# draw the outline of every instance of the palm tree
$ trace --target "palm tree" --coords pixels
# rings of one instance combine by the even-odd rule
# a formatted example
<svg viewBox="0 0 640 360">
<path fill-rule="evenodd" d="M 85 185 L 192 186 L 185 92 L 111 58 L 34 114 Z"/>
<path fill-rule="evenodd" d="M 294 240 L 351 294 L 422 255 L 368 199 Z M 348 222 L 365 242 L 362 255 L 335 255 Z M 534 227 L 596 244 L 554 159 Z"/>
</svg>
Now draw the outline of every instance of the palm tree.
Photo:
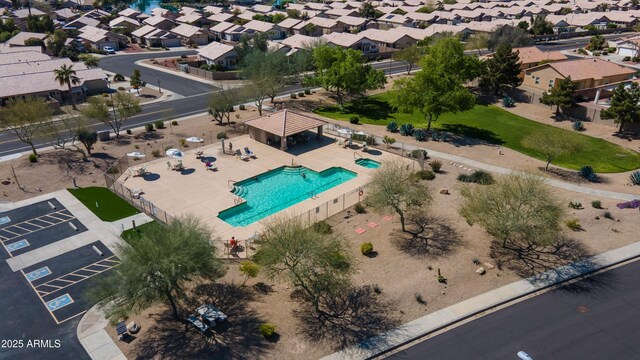
<svg viewBox="0 0 640 360">
<path fill-rule="evenodd" d="M 62 85 L 67 85 L 69 90 L 70 95 L 73 109 L 77 110 L 74 97 L 72 91 L 72 84 L 76 85 L 80 83 L 80 78 L 76 76 L 76 72 L 77 71 L 73 70 L 73 65 L 66 65 L 66 64 L 57 69 L 54 70 L 55 78 Z"/>
</svg>

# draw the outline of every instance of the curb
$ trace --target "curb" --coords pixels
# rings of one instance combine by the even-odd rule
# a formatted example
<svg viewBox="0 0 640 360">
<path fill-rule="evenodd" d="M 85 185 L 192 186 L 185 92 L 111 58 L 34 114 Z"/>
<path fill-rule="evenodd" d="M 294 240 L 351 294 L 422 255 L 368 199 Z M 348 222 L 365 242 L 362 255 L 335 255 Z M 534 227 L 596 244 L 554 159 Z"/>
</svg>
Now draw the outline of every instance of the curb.
<svg viewBox="0 0 640 360">
<path fill-rule="evenodd" d="M 78 324 L 76 331 L 77 337 L 80 343 L 91 359 L 96 360 L 126 360 L 125 356 L 108 334 L 105 329 L 109 322 L 97 311 L 97 305 L 95 305 L 85 313 Z M 93 319 L 88 319 L 91 317 L 96 317 Z M 85 325 L 87 329 L 82 329 Z"/>
<path fill-rule="evenodd" d="M 640 242 L 638 242 L 594 256 L 590 258 L 544 272 L 538 275 L 509 284 L 466 300 L 404 324 L 395 329 L 369 339 L 355 346 L 347 348 L 322 358 L 322 360 L 365 359 L 372 359 L 392 351 L 434 333 L 487 311 L 557 285 L 640 257 Z M 467 304 L 482 303 L 484 300 L 485 304 L 468 309 Z M 495 294 L 504 293 L 502 298 L 495 299 Z"/>
</svg>

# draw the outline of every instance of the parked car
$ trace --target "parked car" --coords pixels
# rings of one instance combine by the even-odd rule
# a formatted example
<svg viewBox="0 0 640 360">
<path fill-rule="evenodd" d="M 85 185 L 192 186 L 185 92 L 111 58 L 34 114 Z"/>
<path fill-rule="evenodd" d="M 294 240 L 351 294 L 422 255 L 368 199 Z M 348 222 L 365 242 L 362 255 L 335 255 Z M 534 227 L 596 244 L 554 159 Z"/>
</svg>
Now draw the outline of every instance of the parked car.
<svg viewBox="0 0 640 360">
<path fill-rule="evenodd" d="M 106 52 L 108 54 L 115 54 L 115 49 L 113 47 L 109 46 L 104 46 L 102 50 Z"/>
</svg>

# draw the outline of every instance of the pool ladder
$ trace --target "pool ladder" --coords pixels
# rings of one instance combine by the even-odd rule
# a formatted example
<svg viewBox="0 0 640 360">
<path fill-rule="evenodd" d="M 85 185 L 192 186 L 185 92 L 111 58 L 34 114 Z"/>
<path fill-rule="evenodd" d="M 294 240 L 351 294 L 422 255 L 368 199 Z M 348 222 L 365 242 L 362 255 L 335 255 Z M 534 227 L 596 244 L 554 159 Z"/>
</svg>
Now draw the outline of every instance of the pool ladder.
<svg viewBox="0 0 640 360">
<path fill-rule="evenodd" d="M 233 190 L 235 187 L 235 185 L 232 185 L 238 181 L 234 180 L 228 180 L 228 187 Z"/>
</svg>

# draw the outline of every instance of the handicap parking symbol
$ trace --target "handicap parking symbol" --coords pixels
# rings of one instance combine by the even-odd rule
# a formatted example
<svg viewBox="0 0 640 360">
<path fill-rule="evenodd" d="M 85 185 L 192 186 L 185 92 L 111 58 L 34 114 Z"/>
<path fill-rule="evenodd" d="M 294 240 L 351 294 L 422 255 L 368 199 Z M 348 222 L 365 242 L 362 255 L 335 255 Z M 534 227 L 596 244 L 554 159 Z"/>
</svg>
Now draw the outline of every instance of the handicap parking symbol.
<svg viewBox="0 0 640 360">
<path fill-rule="evenodd" d="M 13 252 L 20 249 L 30 246 L 29 242 L 25 239 L 6 245 L 6 247 L 9 252 Z"/>
<path fill-rule="evenodd" d="M 36 280 L 49 275 L 53 273 L 51 271 L 47 266 L 43 267 L 28 273 L 25 275 L 30 282 L 32 282 Z"/>
<path fill-rule="evenodd" d="M 11 221 L 9 217 L 7 216 L 3 216 L 5 217 L 0 217 L 0 225 L 3 225 L 9 223 Z"/>
<path fill-rule="evenodd" d="M 73 303 L 73 300 L 68 293 L 63 295 L 55 299 L 51 300 L 45 303 L 47 307 L 50 311 L 54 311 Z"/>
</svg>

